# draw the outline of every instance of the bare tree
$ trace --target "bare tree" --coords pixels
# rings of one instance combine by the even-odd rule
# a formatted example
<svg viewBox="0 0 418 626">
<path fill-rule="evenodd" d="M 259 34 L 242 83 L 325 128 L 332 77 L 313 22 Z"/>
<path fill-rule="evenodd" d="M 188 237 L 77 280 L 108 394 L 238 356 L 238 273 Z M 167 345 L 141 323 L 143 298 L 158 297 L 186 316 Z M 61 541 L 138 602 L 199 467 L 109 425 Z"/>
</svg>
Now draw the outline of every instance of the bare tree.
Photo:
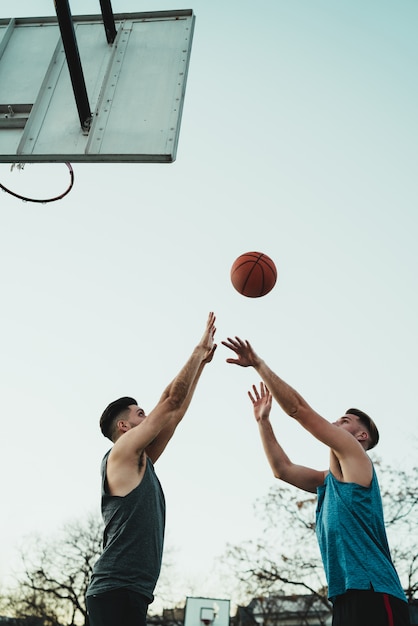
<svg viewBox="0 0 418 626">
<path fill-rule="evenodd" d="M 315 519 L 316 497 L 282 483 L 277 483 L 263 498 L 256 502 L 256 512 L 263 522 L 263 534 L 260 539 L 229 546 L 224 560 L 241 583 L 241 589 L 246 600 L 285 593 L 311 594 L 325 606 L 331 609 L 327 596 L 327 586 L 319 550 L 315 536 Z M 418 468 L 402 470 L 374 461 L 379 467 L 378 471 L 387 528 L 393 558 L 409 601 L 418 596 Z"/>
<path fill-rule="evenodd" d="M 256 511 L 263 521 L 264 527 L 262 538 L 253 540 L 234 546 L 228 546 L 226 559 L 241 582 L 243 594 L 247 598 L 280 595 L 286 593 L 312 594 L 330 610 L 331 606 L 326 596 L 327 588 L 322 563 L 314 535 L 315 504 L 316 500 L 311 494 L 305 494 L 286 485 L 271 487 L 266 497 L 256 502 Z"/>
<path fill-rule="evenodd" d="M 385 511 L 386 522 L 393 560 L 403 583 L 405 592 L 410 603 L 418 597 L 418 466 L 409 471 L 385 465 L 379 461 L 379 472 L 382 488 L 382 495 Z"/>
<path fill-rule="evenodd" d="M 278 482 L 256 505 L 256 510 L 263 521 L 264 529 L 262 538 L 234 546 L 228 546 L 224 562 L 227 567 L 229 578 L 237 578 L 241 583 L 241 592 L 248 599 L 293 593 L 314 598 L 315 606 L 330 610 L 324 573 L 318 546 L 314 536 L 316 497 Z M 45 539 L 33 536 L 26 541 L 21 550 L 23 573 L 18 576 L 15 589 L 2 596 L 2 610 L 22 620 L 32 619 L 34 626 L 84 626 L 87 622 L 85 595 L 94 564 L 101 552 L 102 542 L 102 521 L 90 515 L 85 521 L 78 521 L 65 525 L 57 537 Z M 418 468 L 406 471 L 384 465 L 377 461 L 386 521 L 393 558 L 410 602 L 418 597 Z M 165 586 L 163 576 L 159 590 L 166 603 L 171 593 L 170 586 Z"/>
<path fill-rule="evenodd" d="M 90 515 L 83 523 L 78 521 L 65 525 L 60 533 L 53 540 L 32 536 L 26 540 L 20 551 L 23 565 L 23 573 L 17 577 L 17 585 L 7 596 L 7 608 L 14 616 L 20 618 L 35 617 L 44 618 L 44 626 L 81 626 L 87 623 L 87 614 L 85 602 L 85 595 L 92 571 L 93 566 L 101 551 L 103 528 L 101 520 Z"/>
<path fill-rule="evenodd" d="M 22 573 L 16 576 L 16 583 L 13 589 L 0 595 L 0 612 L 22 620 L 24 626 L 83 626 L 87 624 L 87 614 L 85 602 L 85 596 L 94 564 L 102 552 L 103 524 L 100 518 L 90 515 L 85 520 L 68 523 L 53 537 L 40 537 L 33 534 L 25 540 L 20 550 L 21 559 L 23 566 Z M 173 551 L 168 547 L 165 551 L 164 562 L 158 586 L 159 603 L 161 611 L 169 605 L 173 605 L 173 596 L 175 592 L 172 587 Z M 155 623 L 175 626 L 179 621 L 176 608 L 160 617 L 154 619 Z"/>
</svg>

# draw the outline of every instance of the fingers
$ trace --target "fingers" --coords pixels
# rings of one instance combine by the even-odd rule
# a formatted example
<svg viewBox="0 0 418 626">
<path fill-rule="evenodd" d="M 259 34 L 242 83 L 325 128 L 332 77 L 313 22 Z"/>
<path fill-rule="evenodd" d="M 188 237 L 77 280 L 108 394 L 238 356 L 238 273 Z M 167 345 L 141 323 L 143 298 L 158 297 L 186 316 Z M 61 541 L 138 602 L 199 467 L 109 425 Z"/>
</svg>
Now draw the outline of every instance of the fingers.
<svg viewBox="0 0 418 626">
<path fill-rule="evenodd" d="M 269 390 L 264 382 L 260 382 L 260 391 L 262 396 L 267 395 L 271 395 Z"/>
<path fill-rule="evenodd" d="M 248 390 L 248 394 L 254 405 L 257 401 L 263 400 L 270 401 L 271 395 L 266 385 L 262 382 L 260 382 L 260 392 L 255 384 L 252 387 L 252 392 Z"/>
<path fill-rule="evenodd" d="M 213 344 L 216 329 L 215 325 L 216 317 L 214 313 L 210 311 L 206 324 L 206 328 L 201 341 L 204 344 Z"/>
<path fill-rule="evenodd" d="M 257 400 L 261 399 L 260 398 L 260 395 L 258 391 L 256 386 L 254 385 L 252 386 L 254 393 L 254 394 Z M 260 385 L 261 390 L 262 392 L 262 382 Z"/>
<path fill-rule="evenodd" d="M 232 349 L 238 349 L 245 348 L 249 345 L 247 341 L 244 341 L 237 336 L 234 338 L 227 337 L 227 341 L 222 341 L 223 345 Z"/>
<path fill-rule="evenodd" d="M 210 312 L 207 319 L 206 326 L 207 331 L 212 332 L 216 319 L 216 317 L 214 313 L 212 312 Z"/>
<path fill-rule="evenodd" d="M 252 365 L 251 354 L 247 349 L 245 343 L 237 337 L 235 339 L 229 338 L 225 341 L 220 342 L 225 346 L 230 349 L 236 353 L 238 359 L 226 359 L 226 362 L 236 364 L 243 367 L 248 367 Z"/>
<path fill-rule="evenodd" d="M 249 397 L 253 404 L 254 405 L 259 401 L 260 397 L 257 389 L 255 385 L 252 386 L 254 397 L 251 391 L 249 391 L 247 392 Z"/>
</svg>

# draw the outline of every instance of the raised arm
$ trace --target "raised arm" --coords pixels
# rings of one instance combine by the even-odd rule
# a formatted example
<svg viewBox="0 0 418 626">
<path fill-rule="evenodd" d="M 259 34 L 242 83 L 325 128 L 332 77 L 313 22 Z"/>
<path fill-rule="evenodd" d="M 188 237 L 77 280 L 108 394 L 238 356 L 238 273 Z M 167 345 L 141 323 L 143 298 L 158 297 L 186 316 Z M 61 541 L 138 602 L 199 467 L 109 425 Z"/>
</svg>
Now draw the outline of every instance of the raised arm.
<svg viewBox="0 0 418 626">
<path fill-rule="evenodd" d="M 249 342 L 236 337 L 234 339 L 229 338 L 221 343 L 236 353 L 237 358 L 228 358 L 226 362 L 238 365 L 242 367 L 253 367 L 261 377 L 275 399 L 287 414 L 297 419 L 297 414 L 305 405 L 308 406 L 302 397 L 291 387 L 276 375 L 256 353 Z"/>
<path fill-rule="evenodd" d="M 329 447 L 337 460 L 341 470 L 341 478 L 346 482 L 356 482 L 365 486 L 371 483 L 371 463 L 364 449 L 352 434 L 325 419 L 315 411 L 310 406 L 299 393 L 277 375 L 271 369 L 256 353 L 249 342 L 235 337 L 221 343 L 236 353 L 237 358 L 229 358 L 226 362 L 245 367 L 252 366 L 260 376 L 276 401 L 287 414 L 296 420 L 317 439 Z"/>
<path fill-rule="evenodd" d="M 111 490 L 114 495 L 123 495 L 135 481 L 138 474 L 139 459 L 144 451 L 149 448 L 151 452 L 151 459 L 158 458 L 170 437 L 171 428 L 170 423 L 184 413 L 189 403 L 203 366 L 213 355 L 215 348 L 214 340 L 215 328 L 215 315 L 210 312 L 206 325 L 205 332 L 186 363 L 163 394 L 159 402 L 151 412 L 143 418 L 139 417 L 139 423 L 133 426 L 127 423 L 125 432 L 116 440 L 108 459 L 107 471 L 108 481 L 111 486 Z M 152 449 L 152 442 L 158 441 L 158 436 L 165 431 L 158 443 Z"/>
<path fill-rule="evenodd" d="M 260 392 L 254 384 L 253 391 L 248 392 L 249 397 L 253 405 L 254 415 L 257 422 L 262 443 L 266 456 L 275 477 L 294 486 L 309 492 L 315 492 L 318 486 L 323 484 L 325 478 L 326 472 L 313 469 L 299 465 L 293 463 L 278 442 L 269 418 L 272 405 L 272 396 L 268 389 L 264 383 L 260 383 Z"/>
<path fill-rule="evenodd" d="M 206 364 L 211 362 L 217 346 L 214 344 L 201 363 L 191 384 L 188 393 L 180 407 L 176 410 L 172 412 L 172 416 L 168 422 L 151 443 L 146 448 L 146 452 L 154 464 L 165 449 L 168 443 L 172 437 L 178 425 L 184 416 L 189 406 L 198 382 Z M 165 390 L 161 396 L 160 403 L 164 402 L 169 395 L 174 380 Z"/>
</svg>

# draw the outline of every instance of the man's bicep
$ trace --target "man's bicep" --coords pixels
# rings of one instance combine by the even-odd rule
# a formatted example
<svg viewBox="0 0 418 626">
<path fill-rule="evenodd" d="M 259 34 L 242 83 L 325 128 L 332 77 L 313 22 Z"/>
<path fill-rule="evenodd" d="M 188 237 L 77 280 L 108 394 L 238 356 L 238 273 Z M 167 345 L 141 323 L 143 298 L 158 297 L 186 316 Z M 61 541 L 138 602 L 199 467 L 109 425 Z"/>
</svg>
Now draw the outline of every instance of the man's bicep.
<svg viewBox="0 0 418 626">
<path fill-rule="evenodd" d="M 323 484 L 327 473 L 327 471 L 322 471 L 307 467 L 295 464 L 292 464 L 286 472 L 281 478 L 285 482 L 305 491 L 312 493 L 316 493 L 316 489 Z"/>
<path fill-rule="evenodd" d="M 301 410 L 299 414 L 295 417 L 300 424 L 317 439 L 324 444 L 335 451 L 339 454 L 343 454 L 353 448 L 355 439 L 346 431 L 333 424 L 309 407 L 305 409 Z"/>
</svg>

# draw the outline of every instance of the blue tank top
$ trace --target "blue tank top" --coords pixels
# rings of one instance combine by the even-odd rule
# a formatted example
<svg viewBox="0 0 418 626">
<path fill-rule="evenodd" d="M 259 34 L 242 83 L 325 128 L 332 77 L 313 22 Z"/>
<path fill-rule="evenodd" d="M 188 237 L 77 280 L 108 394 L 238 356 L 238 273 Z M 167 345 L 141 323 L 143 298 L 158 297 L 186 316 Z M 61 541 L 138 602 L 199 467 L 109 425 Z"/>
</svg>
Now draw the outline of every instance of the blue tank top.
<svg viewBox="0 0 418 626">
<path fill-rule="evenodd" d="M 90 596 L 123 587 L 142 594 L 152 602 L 154 589 L 160 572 L 163 549 L 165 521 L 165 501 L 162 489 L 150 459 L 146 457 L 146 469 L 141 483 L 124 497 L 113 496 L 108 493 L 106 474 L 107 461 L 110 450 L 102 460 L 102 513 L 105 526 L 104 532 L 103 551 L 93 569 L 93 573 L 86 595 Z"/>
<path fill-rule="evenodd" d="M 373 475 L 371 485 L 367 488 L 355 483 L 346 483 L 339 481 L 329 472 L 323 485 L 317 488 L 318 499 L 316 517 L 316 532 L 328 584 L 328 595 L 331 600 L 351 589 L 365 590 L 372 589 L 377 592 L 386 593 L 405 601 L 407 600 L 391 558 L 385 529 L 381 496 L 376 474 L 373 467 Z"/>
</svg>

